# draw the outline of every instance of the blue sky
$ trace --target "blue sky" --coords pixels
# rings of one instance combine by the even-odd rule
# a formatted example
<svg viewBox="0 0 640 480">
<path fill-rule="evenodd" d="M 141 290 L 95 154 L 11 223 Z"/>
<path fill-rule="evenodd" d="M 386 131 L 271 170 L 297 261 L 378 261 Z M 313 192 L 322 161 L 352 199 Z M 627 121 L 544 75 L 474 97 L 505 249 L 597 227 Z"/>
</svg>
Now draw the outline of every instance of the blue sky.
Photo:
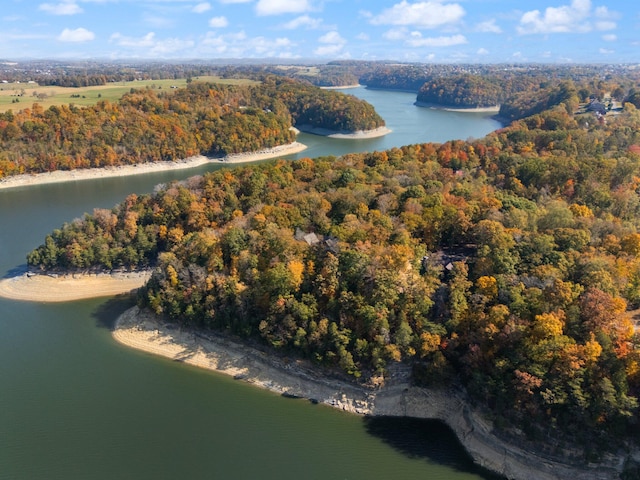
<svg viewBox="0 0 640 480">
<path fill-rule="evenodd" d="M 3 0 L 0 12 L 0 59 L 46 58 L 57 59 L 190 59 L 272 58 L 327 61 L 337 59 L 391 60 L 442 63 L 480 63 L 513 62 L 640 63 L 640 2 L 633 0 L 598 1 L 594 0 L 429 0 L 423 1 L 347 0 L 68 0 Z"/>
</svg>

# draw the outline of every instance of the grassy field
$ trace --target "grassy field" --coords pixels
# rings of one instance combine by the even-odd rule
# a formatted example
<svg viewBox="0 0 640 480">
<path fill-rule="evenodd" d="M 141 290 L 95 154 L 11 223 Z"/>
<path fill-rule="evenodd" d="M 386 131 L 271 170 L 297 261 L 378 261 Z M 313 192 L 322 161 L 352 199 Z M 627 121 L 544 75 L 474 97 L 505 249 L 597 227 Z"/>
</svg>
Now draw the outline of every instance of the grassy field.
<svg viewBox="0 0 640 480">
<path fill-rule="evenodd" d="M 14 83 L 0 84 L 0 112 L 11 110 L 17 111 L 31 107 L 33 103 L 37 103 L 45 109 L 53 105 L 73 104 L 80 106 L 92 105 L 101 100 L 117 101 L 132 88 L 149 88 L 161 90 L 185 87 L 187 83 L 185 78 L 176 80 L 147 80 L 112 83 L 106 85 L 87 87 L 74 87 L 40 86 L 34 83 Z M 212 76 L 195 77 L 193 81 L 205 81 L 228 84 L 239 84 L 256 83 L 250 80 L 236 79 L 224 79 Z"/>
</svg>

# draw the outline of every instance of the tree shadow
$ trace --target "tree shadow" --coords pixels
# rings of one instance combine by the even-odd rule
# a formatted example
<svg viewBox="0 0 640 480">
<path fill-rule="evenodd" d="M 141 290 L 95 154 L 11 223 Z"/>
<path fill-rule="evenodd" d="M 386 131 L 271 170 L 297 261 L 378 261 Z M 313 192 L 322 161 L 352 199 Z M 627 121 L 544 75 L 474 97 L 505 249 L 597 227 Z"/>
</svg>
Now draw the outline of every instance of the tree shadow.
<svg viewBox="0 0 640 480">
<path fill-rule="evenodd" d="M 5 275 L 3 275 L 2 279 L 7 279 L 21 276 L 25 274 L 30 271 L 28 265 L 26 264 L 22 264 L 14 267 L 8 270 Z"/>
<path fill-rule="evenodd" d="M 364 417 L 366 431 L 410 458 L 423 459 L 432 463 L 446 466 L 462 472 L 475 474 L 486 480 L 506 480 L 501 476 L 493 473 L 476 465 L 457 438 L 452 430 L 444 423 L 438 420 L 431 420 L 402 417 Z"/>
<path fill-rule="evenodd" d="M 100 304 L 96 310 L 92 313 L 92 317 L 96 319 L 96 324 L 98 327 L 113 330 L 115 322 L 120 315 L 130 308 L 136 305 L 136 298 L 134 294 L 127 293 L 119 295 Z"/>
</svg>

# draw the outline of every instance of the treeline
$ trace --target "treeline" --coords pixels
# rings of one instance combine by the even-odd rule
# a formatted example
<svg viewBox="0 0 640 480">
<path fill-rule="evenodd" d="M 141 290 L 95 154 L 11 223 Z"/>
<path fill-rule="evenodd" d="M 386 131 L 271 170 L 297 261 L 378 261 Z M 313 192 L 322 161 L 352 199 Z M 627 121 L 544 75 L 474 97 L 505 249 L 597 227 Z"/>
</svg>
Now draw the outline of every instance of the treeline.
<svg viewBox="0 0 640 480">
<path fill-rule="evenodd" d="M 378 65 L 370 70 L 362 73 L 360 77 L 360 83 L 365 85 L 369 88 L 385 89 L 418 92 L 425 82 L 432 78 L 432 74 L 425 66 L 411 65 Z"/>
<path fill-rule="evenodd" d="M 283 77 L 271 76 L 264 80 L 265 88 L 283 102 L 291 113 L 295 125 L 307 125 L 323 128 L 334 131 L 352 132 L 362 130 L 369 130 L 384 126 L 384 121 L 376 112 L 372 105 L 354 96 L 330 90 L 325 90 L 299 83 Z"/>
<path fill-rule="evenodd" d="M 567 80 L 560 83 L 548 85 L 538 88 L 524 90 L 515 94 L 502 104 L 499 113 L 500 116 L 508 120 L 514 120 L 523 118 L 538 114 L 557 105 L 563 104 L 569 113 L 573 113 L 578 107 L 581 100 L 578 90 L 571 80 Z"/>
<path fill-rule="evenodd" d="M 10 111 L 0 114 L 0 177 L 17 174 L 121 165 L 181 159 L 200 154 L 216 156 L 258 150 L 292 142 L 296 138 L 291 129 L 292 121 L 335 130 L 367 130 L 384 124 L 371 105 L 354 97 L 281 78 L 269 77 L 260 85 L 233 86 L 192 81 L 187 88 L 168 92 L 159 92 L 152 89 L 132 90 L 116 103 L 101 101 L 92 107 L 53 106 L 45 110 L 36 104 L 17 113 Z"/>
<path fill-rule="evenodd" d="M 214 75 L 223 68 L 219 65 L 198 63 L 194 64 L 185 64 L 145 61 L 103 61 L 68 61 L 60 62 L 53 60 L 33 60 L 12 62 L 0 66 L 0 79 L 12 82 L 18 81 L 22 82 L 34 81 L 40 85 L 56 85 L 68 87 L 77 87 L 95 85 L 101 85 L 106 83 L 138 80 L 175 79 L 194 78 L 199 76 Z"/>
<path fill-rule="evenodd" d="M 222 170 L 166 186 L 153 195 L 131 196 L 112 210 L 98 210 L 57 230 L 27 257 L 30 265 L 45 268 L 135 268 L 156 265 L 155 273 L 140 295 L 139 303 L 183 326 L 230 331 L 241 336 L 260 338 L 274 348 L 340 369 L 363 380 L 383 374 L 389 362 L 410 362 L 417 383 L 462 381 L 475 399 L 491 409 L 504 425 L 516 425 L 535 438 L 580 440 L 597 452 L 637 433 L 638 396 L 640 392 L 640 340 L 631 323 L 630 310 L 640 307 L 640 114 L 631 104 L 606 125 L 579 123 L 561 106 L 524 119 L 477 141 L 415 145 L 379 152 L 274 163 L 231 170 Z"/>
<path fill-rule="evenodd" d="M 417 96 L 417 101 L 424 103 L 442 105 L 465 108 L 488 107 L 499 105 L 504 100 L 506 93 L 498 78 L 465 74 L 465 75 L 446 77 L 426 82 L 420 89 Z"/>
</svg>

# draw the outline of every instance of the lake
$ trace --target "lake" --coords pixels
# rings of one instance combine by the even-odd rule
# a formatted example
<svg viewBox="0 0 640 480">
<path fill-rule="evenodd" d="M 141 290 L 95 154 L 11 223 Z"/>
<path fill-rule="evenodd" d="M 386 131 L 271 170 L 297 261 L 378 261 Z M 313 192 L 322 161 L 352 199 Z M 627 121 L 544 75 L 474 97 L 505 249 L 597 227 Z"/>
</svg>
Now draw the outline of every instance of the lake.
<svg viewBox="0 0 640 480">
<path fill-rule="evenodd" d="M 111 339 L 110 322 L 131 304 L 126 298 L 106 298 L 58 304 L 29 303 L 0 299 L 0 479 L 22 480 L 47 479 L 242 479 L 392 479 L 469 480 L 491 478 L 474 468 L 448 428 L 437 422 L 361 418 L 302 400 L 287 399 L 212 372 L 201 370 L 123 347 Z M 48 232 L 96 207 L 110 208 L 130 193 L 149 193 L 156 184 L 197 174 L 220 167 L 208 166 L 194 169 L 121 178 L 80 181 L 0 191 L 0 276 L 5 276 L 24 263 L 26 253 L 40 244 Z M 365 140 L 339 140 L 302 134 L 298 138 L 310 148 L 294 157 L 334 155 L 357 151 L 381 150 L 407 144 L 481 137 L 501 125 L 479 114 L 438 111 L 413 106 L 415 94 L 358 89 L 346 90 L 372 103 L 394 132 L 382 138 Z"/>
</svg>

